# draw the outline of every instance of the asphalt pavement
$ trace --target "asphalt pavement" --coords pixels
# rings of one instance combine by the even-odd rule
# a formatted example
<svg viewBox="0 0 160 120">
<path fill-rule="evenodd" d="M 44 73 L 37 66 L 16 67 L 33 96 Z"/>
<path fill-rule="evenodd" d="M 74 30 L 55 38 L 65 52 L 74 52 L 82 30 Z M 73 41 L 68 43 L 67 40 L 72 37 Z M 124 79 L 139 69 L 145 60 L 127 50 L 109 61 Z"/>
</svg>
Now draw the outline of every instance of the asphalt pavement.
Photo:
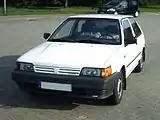
<svg viewBox="0 0 160 120">
<path fill-rule="evenodd" d="M 31 97 L 26 94 L 19 91 L 15 83 L 11 79 L 11 73 L 16 59 L 22 54 L 44 41 L 42 38 L 44 32 L 50 32 L 56 28 L 56 26 L 67 16 L 48 16 L 47 19 L 33 20 L 29 20 L 25 18 L 25 20 L 8 20 L 8 18 L 0 18 L 0 83 L 0 120 L 45 120 L 49 119 L 56 120 L 136 120 L 159 120 L 160 116 L 160 86 L 160 80 L 159 73 L 160 63 L 159 65 L 160 57 L 160 52 L 159 54 L 160 46 L 160 36 L 159 38 L 160 30 L 160 15 L 148 14 L 141 14 L 141 16 L 137 19 L 141 26 L 144 32 L 146 38 L 147 46 L 147 56 L 145 66 L 143 72 L 139 74 L 134 73 L 128 78 L 127 83 L 128 84 L 127 91 L 124 92 L 124 96 L 122 101 L 120 105 L 112 106 L 109 104 L 104 105 L 102 101 L 92 101 L 84 99 L 76 99 L 72 101 L 70 99 L 62 98 L 56 98 L 52 96 L 47 96 Z"/>
</svg>

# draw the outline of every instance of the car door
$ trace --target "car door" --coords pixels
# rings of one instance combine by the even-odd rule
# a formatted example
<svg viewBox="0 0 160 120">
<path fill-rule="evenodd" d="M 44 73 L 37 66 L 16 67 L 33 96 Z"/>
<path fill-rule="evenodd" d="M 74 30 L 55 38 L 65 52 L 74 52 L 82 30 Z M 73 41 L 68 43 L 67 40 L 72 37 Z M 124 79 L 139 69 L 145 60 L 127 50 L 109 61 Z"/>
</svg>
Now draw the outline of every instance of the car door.
<svg viewBox="0 0 160 120">
<path fill-rule="evenodd" d="M 126 77 L 128 77 L 135 67 L 137 65 L 138 61 L 138 55 L 139 57 L 138 53 L 137 46 L 136 42 L 131 44 L 128 44 L 130 41 L 131 36 L 133 36 L 132 39 L 134 36 L 134 34 L 133 29 L 129 21 L 129 19 L 125 18 L 127 19 L 123 19 L 122 22 L 122 24 L 124 36 L 124 52 L 123 50 L 124 54 L 124 62 L 126 69 Z"/>
<path fill-rule="evenodd" d="M 130 17 L 129 20 L 134 32 L 134 36 L 137 41 L 137 47 L 139 52 L 143 51 L 142 50 L 145 46 L 145 39 L 141 29 L 139 25 L 134 18 Z"/>
</svg>

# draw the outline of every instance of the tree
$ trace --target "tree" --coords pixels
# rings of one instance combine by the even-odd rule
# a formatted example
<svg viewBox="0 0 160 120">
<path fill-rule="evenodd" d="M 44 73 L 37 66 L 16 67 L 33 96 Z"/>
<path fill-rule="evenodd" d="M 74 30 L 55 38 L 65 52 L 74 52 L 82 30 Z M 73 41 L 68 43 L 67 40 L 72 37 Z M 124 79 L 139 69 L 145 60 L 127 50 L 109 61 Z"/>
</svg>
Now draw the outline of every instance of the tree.
<svg viewBox="0 0 160 120">
<path fill-rule="evenodd" d="M 88 6 L 98 6 L 102 4 L 102 2 L 108 1 L 110 0 L 7 0 L 7 4 L 10 6 L 19 7 L 33 7 L 31 6 L 39 7 L 54 6 L 64 6 L 66 9 L 69 5 L 73 5 Z M 160 2 L 160 0 L 139 0 L 142 5 L 155 4 L 159 4 Z M 0 6 L 3 6 L 3 0 L 0 0 Z"/>
</svg>

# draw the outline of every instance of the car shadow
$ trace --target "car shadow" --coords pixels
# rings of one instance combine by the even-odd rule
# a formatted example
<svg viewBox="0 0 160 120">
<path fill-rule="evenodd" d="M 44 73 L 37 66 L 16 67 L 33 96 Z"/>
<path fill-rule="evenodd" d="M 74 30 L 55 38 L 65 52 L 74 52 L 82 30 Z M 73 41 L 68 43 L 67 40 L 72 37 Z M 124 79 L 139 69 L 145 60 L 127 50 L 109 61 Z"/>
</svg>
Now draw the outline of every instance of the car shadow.
<svg viewBox="0 0 160 120">
<path fill-rule="evenodd" d="M 31 96 L 24 92 L 20 91 L 16 83 L 12 80 L 11 75 L 12 70 L 13 70 L 16 59 L 20 56 L 18 55 L 12 55 L 10 56 L 5 56 L 0 58 L 0 108 L 15 108 L 15 107 L 39 109 L 47 109 L 66 110 L 70 110 L 74 109 L 82 104 L 93 105 L 99 106 L 103 106 L 105 105 L 109 106 L 111 105 L 110 102 L 104 102 L 96 100 L 78 99 L 69 98 L 65 97 L 51 96 L 45 95 Z"/>
</svg>

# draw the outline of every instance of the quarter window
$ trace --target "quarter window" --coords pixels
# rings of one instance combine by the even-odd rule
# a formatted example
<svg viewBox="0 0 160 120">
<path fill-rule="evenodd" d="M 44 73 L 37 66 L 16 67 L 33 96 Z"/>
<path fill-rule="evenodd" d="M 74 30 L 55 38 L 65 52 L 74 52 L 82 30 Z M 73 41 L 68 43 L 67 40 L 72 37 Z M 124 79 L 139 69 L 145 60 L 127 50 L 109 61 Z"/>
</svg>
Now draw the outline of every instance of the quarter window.
<svg viewBox="0 0 160 120">
<path fill-rule="evenodd" d="M 124 41 L 125 43 L 129 40 L 128 37 L 129 39 L 128 32 L 131 32 L 130 29 L 131 31 L 131 27 L 128 20 L 124 20 L 122 23 L 124 34 Z M 131 34 L 133 33 L 129 33 Z"/>
</svg>

